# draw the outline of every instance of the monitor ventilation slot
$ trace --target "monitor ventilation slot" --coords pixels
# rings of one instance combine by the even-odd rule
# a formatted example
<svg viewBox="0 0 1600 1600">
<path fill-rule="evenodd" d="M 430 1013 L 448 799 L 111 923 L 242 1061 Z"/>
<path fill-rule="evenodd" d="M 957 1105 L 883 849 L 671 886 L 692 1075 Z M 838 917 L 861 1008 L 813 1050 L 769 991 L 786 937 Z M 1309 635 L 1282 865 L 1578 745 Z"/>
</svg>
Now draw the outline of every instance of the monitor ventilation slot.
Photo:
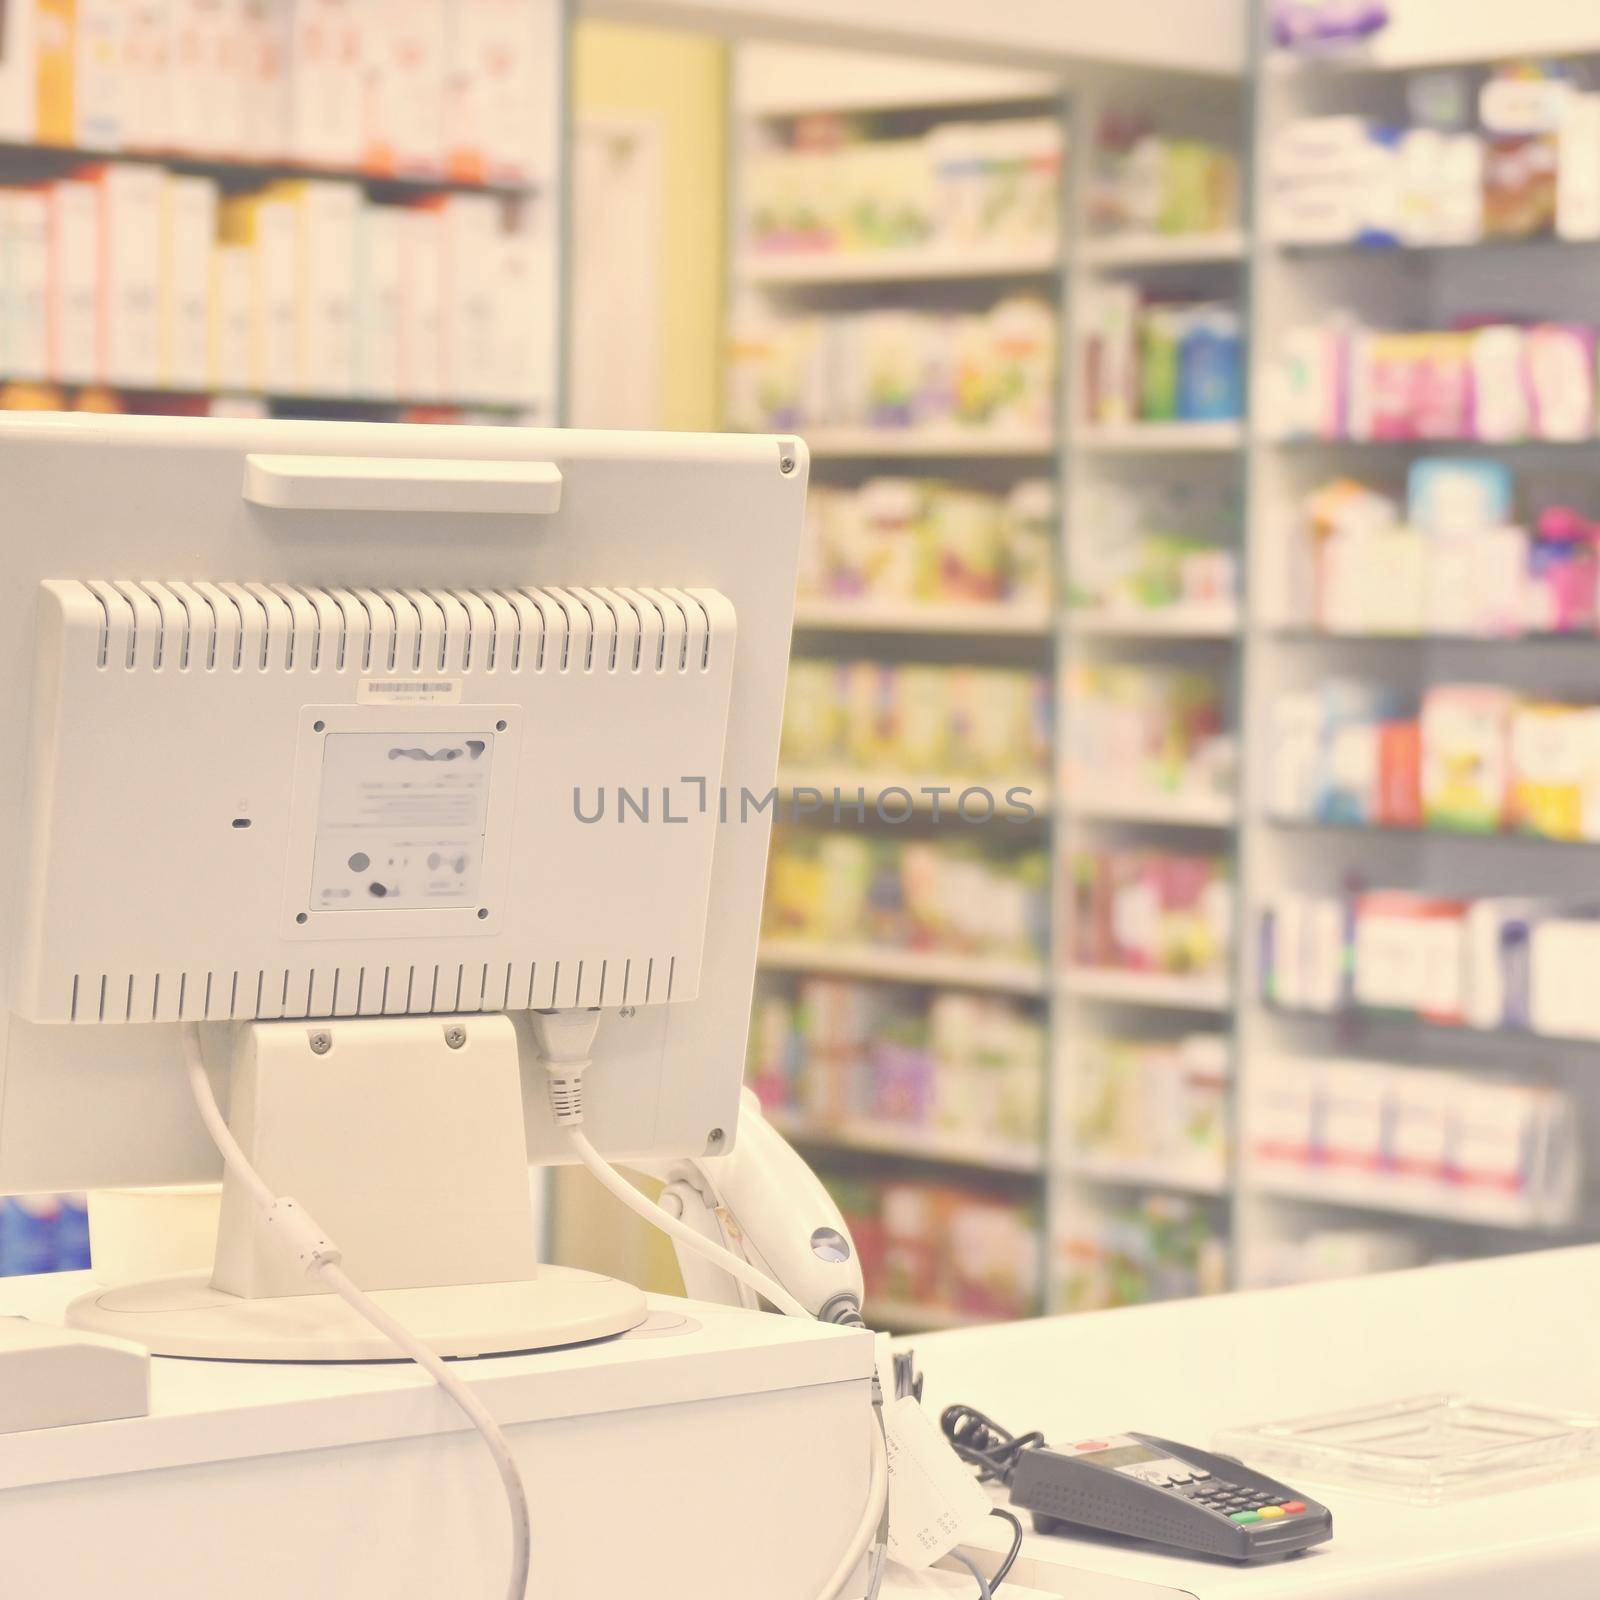
<svg viewBox="0 0 1600 1600">
<path fill-rule="evenodd" d="M 732 631 L 719 628 L 705 599 L 676 588 L 533 588 L 474 590 L 371 590 L 275 584 L 91 581 L 80 586 L 100 608 L 93 646 L 99 668 L 163 672 L 279 672 L 326 677 L 395 673 L 460 676 L 589 673 L 685 673 L 710 670 L 713 648 L 726 644 Z"/>
<path fill-rule="evenodd" d="M 71 978 L 67 1017 L 74 1023 L 210 1022 L 492 1012 L 516 1009 L 664 1003 L 672 998 L 676 959 L 634 958 L 545 963 L 477 962 L 390 966 L 362 966 L 148 973 L 77 973 Z"/>
</svg>

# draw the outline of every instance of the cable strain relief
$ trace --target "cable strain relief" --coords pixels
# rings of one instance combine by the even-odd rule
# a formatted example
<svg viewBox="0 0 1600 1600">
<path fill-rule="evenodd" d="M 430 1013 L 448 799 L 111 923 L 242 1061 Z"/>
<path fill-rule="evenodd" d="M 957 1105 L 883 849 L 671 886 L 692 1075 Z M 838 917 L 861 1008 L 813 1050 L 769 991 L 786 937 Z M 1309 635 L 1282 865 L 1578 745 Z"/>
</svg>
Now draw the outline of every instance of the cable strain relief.
<svg viewBox="0 0 1600 1600">
<path fill-rule="evenodd" d="M 581 1124 L 584 1118 L 583 1097 L 583 1082 L 581 1073 L 562 1073 L 551 1069 L 548 1075 L 548 1091 L 551 1108 L 558 1126 L 575 1126 Z"/>
<path fill-rule="evenodd" d="M 852 1293 L 842 1291 L 826 1302 L 816 1313 L 816 1321 L 845 1326 L 865 1327 L 859 1299 Z"/>
<path fill-rule="evenodd" d="M 313 1276 L 324 1266 L 342 1262 L 342 1251 L 326 1234 L 313 1217 L 289 1197 L 279 1197 L 263 1213 L 264 1222 L 281 1247 L 293 1254 L 308 1277 Z"/>
</svg>

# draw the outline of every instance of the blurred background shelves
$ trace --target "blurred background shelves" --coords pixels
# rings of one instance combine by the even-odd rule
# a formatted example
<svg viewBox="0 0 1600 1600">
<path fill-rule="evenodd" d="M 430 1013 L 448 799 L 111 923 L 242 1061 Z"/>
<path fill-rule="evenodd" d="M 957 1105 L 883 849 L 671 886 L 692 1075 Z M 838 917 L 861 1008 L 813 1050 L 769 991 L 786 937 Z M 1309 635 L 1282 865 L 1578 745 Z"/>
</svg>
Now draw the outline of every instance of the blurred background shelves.
<svg viewBox="0 0 1600 1600">
<path fill-rule="evenodd" d="M 1103 610 L 1079 609 L 1069 612 L 1066 626 L 1078 638 L 1230 640 L 1236 638 L 1240 630 L 1240 617 L 1236 606 L 1215 605 L 1174 605 L 1139 609 Z"/>
<path fill-rule="evenodd" d="M 803 1146 L 869 1153 L 904 1160 L 1035 1176 L 1043 1170 L 1043 1155 L 1039 1148 L 919 1129 L 892 1122 L 878 1123 L 859 1117 L 844 1123 L 816 1122 L 796 1114 L 775 1110 L 768 1117 L 789 1140 Z"/>
<path fill-rule="evenodd" d="M 1199 1012 L 1226 1012 L 1232 1004 L 1231 986 L 1224 978 L 1114 969 L 1077 965 L 1066 968 L 1061 977 L 1061 986 L 1068 995 L 1077 999 L 1131 1006 Z"/>
<path fill-rule="evenodd" d="M 1213 262 L 1240 262 L 1245 257 L 1248 247 L 1247 235 L 1239 228 L 1225 228 L 1183 233 L 1128 232 L 1085 239 L 1081 247 L 1081 257 L 1086 264 L 1099 268 L 1183 266 Z"/>
<path fill-rule="evenodd" d="M 261 187 L 273 182 L 309 179 L 360 184 L 390 199 L 402 196 L 420 198 L 446 193 L 489 194 L 507 197 L 525 197 L 537 194 L 549 178 L 474 177 L 316 162 L 116 147 L 90 147 L 0 139 L 0 180 L 7 181 L 59 174 L 81 166 L 109 161 L 154 167 L 180 174 L 210 178 L 227 188 Z"/>
<path fill-rule="evenodd" d="M 1081 449 L 1094 452 L 1129 454 L 1180 454 L 1188 452 L 1233 452 L 1241 449 L 1244 443 L 1243 422 L 1228 420 L 1224 421 L 1164 422 L 1151 421 L 1122 424 L 1091 424 L 1083 429 L 1078 442 Z"/>
<path fill-rule="evenodd" d="M 969 282 L 1013 278 L 1051 278 L 1060 270 L 1059 249 L 1052 239 L 1026 245 L 972 246 L 961 250 L 906 247 L 865 250 L 815 251 L 771 249 L 751 252 L 740 264 L 740 276 L 745 283 L 776 287 L 817 287 L 834 285 L 913 284 L 930 281 Z"/>
<path fill-rule="evenodd" d="M 796 603 L 795 628 L 815 631 L 1037 638 L 1049 637 L 1054 626 L 1049 607 L 1005 602 L 957 602 L 883 601 L 871 599 L 803 597 Z"/>
<path fill-rule="evenodd" d="M 1074 1179 L 1095 1184 L 1127 1187 L 1145 1190 L 1165 1190 L 1221 1198 L 1229 1193 L 1230 1179 L 1225 1167 L 1212 1170 L 1152 1160 L 1143 1161 L 1084 1152 L 1068 1154 L 1062 1165 L 1063 1172 Z"/>
<path fill-rule="evenodd" d="M 768 937 L 760 943 L 760 964 L 770 971 L 825 973 L 922 986 L 973 989 L 1033 997 L 1044 995 L 1047 987 L 1043 971 L 1026 963 L 932 951 L 902 951 L 884 947 Z"/>
<path fill-rule="evenodd" d="M 550 423 L 558 420 L 564 128 L 565 15 L 554 0 L 478 0 L 399 7 L 378 26 L 376 9 L 309 0 L 223 7 L 18 4 L 0 13 L 0 404 L 10 409 L 271 414 L 309 418 Z"/>
<path fill-rule="evenodd" d="M 1237 819 L 1237 809 L 1232 795 L 1200 793 L 1195 794 L 1099 790 L 1092 785 L 1079 785 L 1072 794 L 1068 803 L 1075 814 L 1084 820 L 1117 821 L 1185 828 L 1224 829 L 1233 827 Z"/>
<path fill-rule="evenodd" d="M 1043 432 L 1011 431 L 974 425 L 966 427 L 813 427 L 796 429 L 812 453 L 813 461 L 832 459 L 896 460 L 905 459 L 933 464 L 945 460 L 1003 458 L 1051 460 L 1055 454 L 1054 436 Z"/>
<path fill-rule="evenodd" d="M 855 820 L 859 806 L 879 810 L 890 819 L 917 813 L 957 814 L 960 796 L 976 787 L 982 791 L 982 809 L 986 810 L 992 796 L 997 810 L 1004 810 L 1007 796 L 1026 801 L 1033 813 L 1047 813 L 1052 798 L 1048 781 L 1037 776 L 1017 775 L 995 779 L 948 772 L 917 775 L 900 771 L 860 772 L 845 768 L 801 768 L 781 766 L 778 773 L 779 790 L 791 799 L 804 790 L 807 803 L 830 817 L 836 806 L 845 817 Z M 980 808 L 969 800 L 971 811 Z"/>
</svg>

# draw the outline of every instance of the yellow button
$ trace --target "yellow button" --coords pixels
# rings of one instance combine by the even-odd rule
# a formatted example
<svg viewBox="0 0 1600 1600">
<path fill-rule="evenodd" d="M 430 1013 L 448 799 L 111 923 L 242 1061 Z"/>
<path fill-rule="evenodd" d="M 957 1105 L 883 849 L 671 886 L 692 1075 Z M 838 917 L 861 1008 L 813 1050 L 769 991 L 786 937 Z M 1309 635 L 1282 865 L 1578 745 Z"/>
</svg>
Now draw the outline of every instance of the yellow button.
<svg viewBox="0 0 1600 1600">
<path fill-rule="evenodd" d="M 1265 1506 L 1260 1508 L 1258 1515 L 1264 1520 L 1280 1519 L 1285 1516 L 1284 1508 L 1277 1506 Z"/>
</svg>

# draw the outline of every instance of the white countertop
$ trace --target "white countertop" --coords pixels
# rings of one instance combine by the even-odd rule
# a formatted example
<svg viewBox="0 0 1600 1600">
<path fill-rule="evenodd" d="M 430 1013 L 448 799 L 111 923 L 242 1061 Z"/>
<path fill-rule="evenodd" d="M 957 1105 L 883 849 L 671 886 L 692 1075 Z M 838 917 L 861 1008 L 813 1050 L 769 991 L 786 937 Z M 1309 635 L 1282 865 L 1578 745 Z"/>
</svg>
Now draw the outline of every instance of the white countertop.
<svg viewBox="0 0 1600 1600">
<path fill-rule="evenodd" d="M 248 1363 L 162 1358 L 151 1363 L 151 1410 L 145 1417 L 0 1434 L 0 1489 L 466 1430 L 468 1423 L 424 1371 L 406 1361 L 353 1363 Z M 455 1365 L 506 1425 L 660 1405 L 664 1383 L 675 1404 L 810 1384 L 862 1380 L 873 1371 L 872 1344 L 848 1330 L 651 1295 L 651 1318 L 623 1337 L 530 1354 L 483 1358 Z M 59 1323 L 66 1304 L 94 1282 L 86 1272 L 0 1280 L 0 1312 Z"/>
<path fill-rule="evenodd" d="M 1431 1268 L 1371 1278 L 920 1336 L 896 1341 L 915 1350 L 925 1377 L 924 1405 L 934 1417 L 950 1402 L 970 1403 L 1018 1434 L 1035 1427 L 1063 1443 L 1112 1431 L 1150 1432 L 1209 1448 L 1218 1429 L 1443 1391 L 1600 1414 L 1600 1245 Z M 1151 1596 L 1313 1597 L 1317 1600 L 1500 1600 L 1519 1593 L 1538 1600 L 1590 1600 L 1600 1592 L 1600 1475 L 1520 1489 L 1435 1507 L 1418 1507 L 1300 1478 L 1334 1514 L 1333 1541 L 1288 1561 L 1248 1569 L 1087 1540 L 1029 1537 L 1014 1572 L 1020 1583 L 1077 1600 L 1140 1600 Z M 992 1547 L 1003 1551 L 1010 1532 L 995 1519 Z"/>
</svg>

